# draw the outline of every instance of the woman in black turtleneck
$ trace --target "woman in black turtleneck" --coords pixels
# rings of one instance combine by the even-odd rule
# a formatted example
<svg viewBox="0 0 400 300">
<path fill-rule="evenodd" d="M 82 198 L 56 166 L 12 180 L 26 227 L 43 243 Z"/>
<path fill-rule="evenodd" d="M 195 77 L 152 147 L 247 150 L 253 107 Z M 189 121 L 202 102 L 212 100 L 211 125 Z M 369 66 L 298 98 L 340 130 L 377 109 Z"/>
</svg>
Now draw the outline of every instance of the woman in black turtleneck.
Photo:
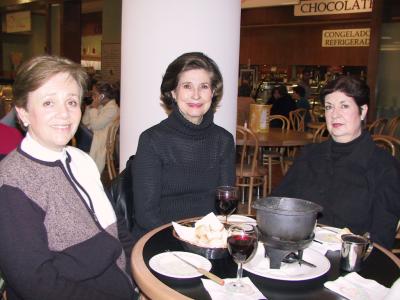
<svg viewBox="0 0 400 300">
<path fill-rule="evenodd" d="M 234 185 L 235 179 L 235 152 L 233 136 L 226 130 L 214 124 L 213 119 L 215 109 L 222 96 L 223 87 L 222 76 L 215 62 L 208 57 L 201 53 L 186 53 L 174 60 L 168 67 L 162 81 L 161 88 L 161 99 L 166 107 L 171 111 L 167 119 L 145 131 L 141 134 L 133 166 L 134 216 L 133 236 L 137 239 L 145 233 L 154 228 L 172 221 L 191 217 L 202 216 L 214 210 L 215 188 L 221 185 Z"/>
<path fill-rule="evenodd" d="M 302 198 L 315 202 L 323 206 L 323 211 L 319 223 L 341 228 L 347 227 L 353 232 L 359 234 L 370 233 L 372 240 L 390 249 L 393 245 L 396 229 L 400 216 L 400 163 L 384 150 L 376 146 L 368 132 L 362 130 L 362 124 L 367 114 L 369 98 L 369 88 L 363 81 L 350 77 L 341 77 L 328 83 L 321 92 L 321 100 L 325 106 L 325 113 L 327 128 L 331 136 L 329 140 L 320 144 L 315 144 L 307 146 L 288 172 L 281 183 L 273 192 L 273 196 L 282 196 Z"/>
</svg>

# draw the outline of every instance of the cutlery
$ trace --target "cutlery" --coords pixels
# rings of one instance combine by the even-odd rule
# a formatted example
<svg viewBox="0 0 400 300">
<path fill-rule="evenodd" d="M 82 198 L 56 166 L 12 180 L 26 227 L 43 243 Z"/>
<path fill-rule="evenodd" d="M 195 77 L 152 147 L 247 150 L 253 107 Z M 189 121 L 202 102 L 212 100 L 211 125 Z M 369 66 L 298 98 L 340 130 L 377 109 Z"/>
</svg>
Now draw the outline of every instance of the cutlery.
<svg viewBox="0 0 400 300">
<path fill-rule="evenodd" d="M 332 232 L 336 234 L 338 234 L 338 231 L 336 231 L 327 227 L 320 226 L 318 227 L 324 230 Z"/>
<path fill-rule="evenodd" d="M 220 278 L 214 274 L 200 267 L 198 267 L 193 264 L 185 259 L 181 257 L 175 253 L 168 250 L 165 252 L 169 252 L 170 253 L 180 260 L 193 268 L 198 272 L 208 278 L 220 285 L 224 285 L 224 280 Z"/>
</svg>

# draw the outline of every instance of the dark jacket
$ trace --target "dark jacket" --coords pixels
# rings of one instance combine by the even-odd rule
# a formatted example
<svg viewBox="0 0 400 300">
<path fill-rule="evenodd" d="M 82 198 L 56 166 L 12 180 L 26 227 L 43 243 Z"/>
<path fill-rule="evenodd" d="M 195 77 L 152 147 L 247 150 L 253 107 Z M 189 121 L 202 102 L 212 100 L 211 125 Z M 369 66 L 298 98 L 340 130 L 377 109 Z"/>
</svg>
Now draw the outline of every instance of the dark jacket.
<svg viewBox="0 0 400 300">
<path fill-rule="evenodd" d="M 208 213 L 215 210 L 215 187 L 222 185 L 233 185 L 235 181 L 235 153 L 234 142 L 232 134 L 213 123 L 213 113 L 211 109 L 204 115 L 202 123 L 198 125 L 193 124 L 186 120 L 176 107 L 167 119 L 147 130 L 141 134 L 137 151 L 132 169 L 133 173 L 134 211 L 135 212 L 133 234 L 135 238 L 139 238 L 145 233 L 154 228 L 172 221 L 192 217 L 203 216 Z"/>
<path fill-rule="evenodd" d="M 280 185 L 273 192 L 273 196 L 283 196 L 300 198 L 313 201 L 323 206 L 322 216 L 318 222 L 340 228 L 347 227 L 353 232 L 359 234 L 370 232 L 372 240 L 388 248 L 393 246 L 396 229 L 400 215 L 400 163 L 388 153 L 375 145 L 369 133 L 365 132 L 359 138 L 350 154 L 338 160 L 333 159 L 332 147 L 333 141 L 329 140 L 320 144 L 313 144 L 306 147 L 290 169 Z"/>
</svg>

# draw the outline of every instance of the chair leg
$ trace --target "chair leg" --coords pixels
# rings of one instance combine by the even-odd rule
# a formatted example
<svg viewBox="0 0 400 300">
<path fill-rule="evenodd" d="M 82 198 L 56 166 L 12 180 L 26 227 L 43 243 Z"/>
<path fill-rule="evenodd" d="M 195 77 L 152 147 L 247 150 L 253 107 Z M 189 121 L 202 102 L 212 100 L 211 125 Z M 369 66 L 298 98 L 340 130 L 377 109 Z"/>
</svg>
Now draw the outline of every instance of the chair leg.
<svg viewBox="0 0 400 300">
<path fill-rule="evenodd" d="M 272 182 L 272 158 L 270 157 L 268 157 L 268 189 L 269 193 L 271 192 Z"/>
<path fill-rule="evenodd" d="M 253 194 L 254 177 L 250 177 L 249 189 L 248 194 L 248 213 L 250 216 L 251 212 L 251 205 Z"/>
<path fill-rule="evenodd" d="M 266 197 L 267 195 L 267 176 L 264 176 L 263 179 L 263 197 Z"/>
</svg>

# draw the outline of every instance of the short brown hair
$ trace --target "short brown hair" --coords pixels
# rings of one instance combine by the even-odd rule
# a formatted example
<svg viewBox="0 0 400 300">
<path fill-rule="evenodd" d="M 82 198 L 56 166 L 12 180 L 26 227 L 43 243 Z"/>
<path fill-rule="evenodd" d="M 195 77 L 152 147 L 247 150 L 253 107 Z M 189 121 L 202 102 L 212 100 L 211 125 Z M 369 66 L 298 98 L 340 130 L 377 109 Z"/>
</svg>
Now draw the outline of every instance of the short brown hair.
<svg viewBox="0 0 400 300">
<path fill-rule="evenodd" d="M 176 88 L 178 84 L 180 75 L 184 72 L 190 70 L 201 69 L 209 72 L 211 81 L 211 87 L 213 92 L 211 107 L 214 110 L 221 99 L 223 92 L 223 78 L 217 65 L 211 58 L 200 52 L 192 52 L 183 54 L 177 58 L 168 66 L 164 76 L 163 77 L 160 89 L 161 89 L 161 99 L 167 108 L 171 110 L 174 100 L 172 93 Z"/>
<path fill-rule="evenodd" d="M 28 94 L 38 89 L 52 77 L 60 73 L 67 73 L 70 77 L 74 79 L 80 88 L 80 99 L 86 91 L 88 78 L 87 74 L 82 66 L 68 59 L 56 56 L 44 55 L 40 56 L 37 56 L 30 59 L 21 65 L 16 74 L 16 77 L 13 86 L 13 100 L 16 107 L 27 108 Z"/>
</svg>

